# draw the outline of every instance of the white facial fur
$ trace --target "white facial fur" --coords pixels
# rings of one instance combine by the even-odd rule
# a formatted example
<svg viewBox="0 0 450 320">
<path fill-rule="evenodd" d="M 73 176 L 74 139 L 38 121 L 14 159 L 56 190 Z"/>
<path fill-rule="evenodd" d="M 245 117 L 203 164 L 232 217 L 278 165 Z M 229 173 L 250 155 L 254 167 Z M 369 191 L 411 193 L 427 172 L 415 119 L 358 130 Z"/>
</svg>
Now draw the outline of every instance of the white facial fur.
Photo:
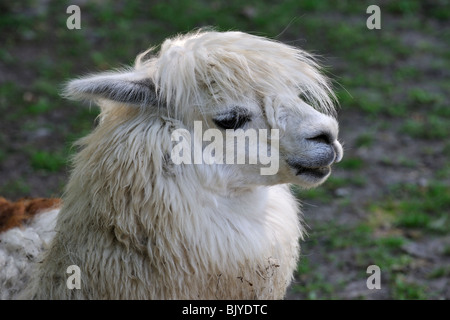
<svg viewBox="0 0 450 320">
<path fill-rule="evenodd" d="M 324 182 L 329 176 L 331 172 L 329 167 L 334 163 L 341 160 L 343 152 L 341 144 L 337 141 L 338 133 L 338 123 L 334 117 L 319 112 L 298 98 L 293 98 L 295 105 L 286 106 L 280 105 L 273 105 L 281 99 L 267 99 L 250 99 L 248 101 L 230 102 L 224 107 L 214 107 L 218 112 L 209 115 L 195 114 L 193 118 L 183 120 L 188 123 L 194 123 L 194 121 L 202 121 L 202 134 L 214 127 L 221 132 L 224 141 L 223 160 L 220 164 L 211 164 L 211 172 L 217 172 L 226 171 L 231 184 L 240 185 L 243 179 L 248 186 L 255 185 L 271 185 L 285 183 L 294 183 L 306 188 L 314 187 Z M 239 128 L 245 132 L 266 130 L 268 139 L 265 145 L 259 140 L 258 150 L 269 149 L 264 154 L 271 154 L 270 150 L 276 149 L 277 159 L 270 158 L 271 162 L 277 161 L 276 165 L 258 162 L 253 164 L 249 163 L 250 155 L 252 146 L 248 144 L 251 139 L 246 140 L 245 150 L 241 150 L 246 160 L 246 164 L 236 164 L 236 157 L 232 163 L 226 163 L 226 148 L 230 146 L 225 143 L 227 137 L 225 129 L 219 127 L 214 122 L 214 118 L 232 112 L 238 106 L 251 119 Z M 271 141 L 270 129 L 278 130 L 279 141 Z M 261 174 L 261 169 L 269 167 L 275 168 L 276 172 L 272 174 Z M 211 140 L 203 141 L 203 149 L 209 145 Z M 233 140 L 232 150 L 237 150 L 237 143 Z M 330 140 L 323 142 L 322 137 Z M 188 126 L 189 130 L 193 131 L 192 126 Z"/>
<path fill-rule="evenodd" d="M 314 187 L 326 180 L 330 173 L 330 166 L 342 158 L 342 147 L 337 140 L 338 124 L 331 115 L 333 111 L 332 92 L 325 77 L 319 72 L 319 68 L 312 57 L 304 51 L 270 40 L 237 32 L 222 33 L 220 42 L 215 41 L 215 32 L 199 33 L 193 36 L 171 39 L 164 42 L 158 55 L 146 60 L 147 52 L 137 57 L 135 69 L 102 74 L 72 81 L 67 86 L 66 94 L 70 97 L 109 101 L 103 104 L 103 118 L 107 116 L 107 109 L 117 105 L 138 108 L 143 112 L 159 115 L 181 121 L 180 127 L 193 134 L 194 121 L 202 121 L 202 132 L 214 127 L 225 133 L 224 129 L 217 125 L 217 119 L 236 108 L 247 111 L 249 118 L 240 128 L 244 130 L 266 130 L 269 134 L 268 146 L 259 141 L 258 150 L 266 148 L 277 151 L 278 161 L 276 174 L 261 175 L 262 164 L 214 164 L 204 170 L 219 174 L 218 178 L 227 180 L 231 188 L 235 182 L 241 186 L 244 179 L 248 186 L 287 183 L 295 183 L 304 187 Z M 270 129 L 279 130 L 279 141 L 270 141 Z M 204 149 L 208 142 L 200 141 Z M 306 98 L 308 103 L 301 99 L 300 95 Z M 248 153 L 248 148 L 243 151 Z"/>
</svg>

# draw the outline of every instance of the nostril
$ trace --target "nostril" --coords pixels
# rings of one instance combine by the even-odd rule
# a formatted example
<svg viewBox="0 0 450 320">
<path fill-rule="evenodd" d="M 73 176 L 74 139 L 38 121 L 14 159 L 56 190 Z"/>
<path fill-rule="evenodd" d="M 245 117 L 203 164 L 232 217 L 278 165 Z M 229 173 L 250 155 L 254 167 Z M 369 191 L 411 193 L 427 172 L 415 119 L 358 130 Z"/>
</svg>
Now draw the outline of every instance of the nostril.
<svg viewBox="0 0 450 320">
<path fill-rule="evenodd" d="M 331 144 L 332 143 L 332 139 L 330 134 L 324 132 L 320 134 L 311 138 L 308 138 L 308 140 L 313 141 L 319 143 Z"/>
</svg>

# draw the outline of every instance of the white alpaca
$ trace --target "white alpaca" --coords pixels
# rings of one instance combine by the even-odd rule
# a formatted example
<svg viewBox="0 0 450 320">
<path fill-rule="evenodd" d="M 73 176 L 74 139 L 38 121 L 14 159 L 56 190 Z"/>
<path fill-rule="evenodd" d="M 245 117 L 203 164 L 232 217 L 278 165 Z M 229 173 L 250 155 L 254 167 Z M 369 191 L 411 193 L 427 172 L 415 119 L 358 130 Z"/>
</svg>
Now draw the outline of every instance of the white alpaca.
<svg viewBox="0 0 450 320">
<path fill-rule="evenodd" d="M 138 56 L 134 68 L 96 75 L 72 81 L 67 86 L 66 95 L 72 98 L 95 100 L 101 107 L 100 123 L 92 133 L 80 141 L 81 150 L 74 158 L 74 166 L 54 228 L 49 222 L 56 212 L 43 213 L 28 227 L 36 240 L 20 243 L 19 239 L 27 230 L 11 229 L 0 236 L 0 282 L 1 298 L 65 299 L 282 299 L 292 278 L 299 254 L 299 241 L 303 235 L 298 204 L 289 189 L 289 182 L 308 188 L 321 184 L 330 175 L 330 166 L 342 158 L 342 148 L 337 139 L 338 125 L 333 116 L 332 91 L 311 56 L 296 48 L 260 37 L 238 32 L 201 31 L 166 40 L 156 55 L 150 50 Z M 173 134 L 178 129 L 193 133 L 194 121 L 202 121 L 203 131 L 213 127 L 220 130 L 279 129 L 279 147 L 274 147 L 270 138 L 257 148 L 279 153 L 279 169 L 275 175 L 261 175 L 262 164 L 175 164 L 170 157 L 174 147 Z M 67 267 L 77 265 L 81 273 L 80 289 L 69 289 Z M 40 258 L 24 258 L 31 247 L 44 253 Z M 47 223 L 46 233 L 39 225 Z M 199 141 L 203 149 L 208 144 L 204 141 Z M 42 239 L 50 234 L 53 239 Z"/>
</svg>

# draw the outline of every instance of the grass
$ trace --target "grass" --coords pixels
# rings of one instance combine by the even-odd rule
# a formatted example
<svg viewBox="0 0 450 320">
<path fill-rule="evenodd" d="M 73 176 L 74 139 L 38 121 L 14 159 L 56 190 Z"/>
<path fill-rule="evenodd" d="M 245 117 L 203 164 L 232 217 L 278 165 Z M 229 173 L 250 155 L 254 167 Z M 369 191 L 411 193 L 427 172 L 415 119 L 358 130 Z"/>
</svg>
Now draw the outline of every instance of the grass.
<svg viewBox="0 0 450 320">
<path fill-rule="evenodd" d="M 424 187 L 408 184 L 400 184 L 393 187 L 389 195 L 377 203 L 370 203 L 367 208 L 370 213 L 367 218 L 353 225 L 339 225 L 332 222 L 315 222 L 313 231 L 306 242 L 302 244 L 302 250 L 304 254 L 297 270 L 300 282 L 294 285 L 294 291 L 302 293 L 306 298 L 315 299 L 319 297 L 327 299 L 339 298 L 339 294 L 345 289 L 341 279 L 347 277 L 351 279 L 365 279 L 364 269 L 368 266 L 374 264 L 380 267 L 383 277 L 383 285 L 390 288 L 389 296 L 393 299 L 432 299 L 437 295 L 421 283 L 413 281 L 405 276 L 410 270 L 417 270 L 416 256 L 409 251 L 405 251 L 404 247 L 412 241 L 416 241 L 417 234 L 409 231 L 420 231 L 419 237 L 423 238 L 425 233 L 439 235 L 450 234 L 450 220 L 448 214 L 450 210 L 450 190 L 448 186 L 437 181 L 432 181 Z M 334 266 L 335 278 L 319 276 L 312 266 L 311 258 L 316 256 L 320 256 Z M 449 268 L 439 267 L 425 273 L 424 278 L 429 279 L 445 278 L 449 273 Z M 346 179 L 333 178 L 331 182 L 332 188 L 338 188 L 348 184 Z M 360 270 L 360 274 L 354 275 L 348 274 L 348 263 L 353 265 L 352 269 Z M 344 263 L 340 263 L 344 252 L 349 252 L 351 259 Z M 446 246 L 441 252 L 442 256 L 450 255 L 450 247 Z M 298 190 L 303 198 L 312 195 Z M 329 191 L 321 191 L 326 200 Z M 319 265 L 325 263 L 314 261 Z M 329 199 L 329 204 L 334 200 Z M 322 250 L 318 254 L 316 250 Z"/>
<path fill-rule="evenodd" d="M 427 299 L 427 292 L 425 287 L 416 283 L 406 280 L 401 274 L 395 277 L 393 288 L 393 294 L 392 292 L 393 299 L 404 300 L 423 300 Z"/>
<path fill-rule="evenodd" d="M 448 266 L 441 266 L 434 269 L 429 273 L 427 277 L 430 279 L 449 278 L 450 276 L 450 267 Z"/>
<path fill-rule="evenodd" d="M 2 197 L 4 197 L 8 198 L 8 197 L 12 198 L 16 197 L 17 194 L 25 195 L 29 193 L 30 191 L 30 187 L 27 182 L 25 178 L 19 178 L 17 179 L 2 182 L 0 186 L 0 192 Z"/>
<path fill-rule="evenodd" d="M 392 224 L 397 227 L 423 229 L 430 232 L 445 233 L 450 233 L 450 220 L 448 214 L 450 211 L 450 187 L 438 182 L 433 182 L 425 187 L 420 187 L 416 185 L 398 185 L 393 188 L 390 196 L 382 203 L 378 205 L 372 204 L 371 210 L 375 213 L 380 211 L 385 213 L 385 219 L 392 221 Z"/>
<path fill-rule="evenodd" d="M 444 255 L 450 257 L 450 245 L 446 245 L 445 247 L 444 245 L 443 254 Z"/>
<path fill-rule="evenodd" d="M 374 227 L 364 222 L 352 227 L 336 226 L 331 223 L 325 223 L 315 227 L 313 238 L 304 243 L 302 252 L 306 252 L 301 259 L 297 270 L 300 281 L 293 286 L 293 290 L 304 294 L 305 298 L 312 299 L 322 298 L 327 299 L 334 299 L 339 298 L 339 293 L 344 290 L 345 282 L 341 279 L 348 278 L 357 281 L 365 280 L 367 276 L 365 271 L 369 265 L 376 265 L 380 267 L 382 278 L 382 286 L 391 288 L 392 292 L 390 294 L 392 299 L 428 299 L 434 295 L 422 285 L 405 278 L 405 271 L 415 268 L 415 257 L 403 251 L 402 247 L 410 240 L 402 235 L 374 237 Z M 308 254 L 321 247 L 326 249 L 319 254 L 334 266 L 335 274 L 331 278 L 323 276 L 312 267 L 311 259 Z M 448 268 L 440 267 L 427 274 L 429 279 L 441 278 L 448 275 Z M 351 254 L 351 258 L 348 262 L 342 263 L 340 255 L 348 249 Z M 356 274 L 348 274 L 349 264 L 353 265 L 352 269 L 360 271 Z M 361 290 L 365 289 L 362 284 Z M 321 264 L 325 262 L 315 262 Z"/>
<path fill-rule="evenodd" d="M 6 151 L 0 149 L 0 164 L 7 158 L 7 154 Z"/>
<path fill-rule="evenodd" d="M 355 157 L 348 157 L 350 158 L 345 158 L 340 162 L 338 166 L 341 168 L 348 170 L 359 170 L 363 168 L 364 166 L 364 162 L 362 159 Z"/>
<path fill-rule="evenodd" d="M 32 104 L 28 107 L 27 112 L 28 112 L 32 115 L 42 114 L 47 112 L 49 111 L 51 107 L 47 98 L 43 97 L 36 101 L 38 102 Z"/>
<path fill-rule="evenodd" d="M 406 243 L 406 239 L 404 237 L 398 236 L 389 236 L 381 238 L 380 238 L 376 241 L 380 246 L 391 249 L 399 249 Z"/>
<path fill-rule="evenodd" d="M 373 145 L 374 139 L 374 134 L 372 133 L 363 133 L 356 138 L 355 142 L 355 146 L 358 148 L 365 147 L 369 147 Z"/>
<path fill-rule="evenodd" d="M 31 154 L 31 165 L 34 170 L 42 170 L 50 172 L 56 172 L 60 170 L 66 166 L 66 157 L 60 153 L 41 151 L 36 151 Z"/>
<path fill-rule="evenodd" d="M 300 261 L 297 271 L 299 275 L 299 283 L 294 284 L 294 291 L 304 293 L 307 299 L 316 299 L 320 297 L 327 299 L 339 298 L 339 293 L 345 288 L 342 279 L 347 278 L 355 280 L 363 280 L 367 278 L 366 270 L 369 265 L 376 265 L 380 267 L 383 277 L 382 286 L 393 287 L 392 298 L 397 299 L 423 299 L 429 296 L 427 290 L 420 285 L 406 281 L 403 276 L 404 272 L 413 266 L 414 257 L 404 253 L 401 247 L 410 240 L 402 236 L 392 236 L 374 237 L 374 228 L 365 222 L 351 227 L 341 226 L 337 227 L 331 223 L 323 223 L 315 227 L 315 232 L 307 242 L 303 244 L 302 252 L 306 252 Z M 322 275 L 314 270 L 308 252 L 314 252 L 314 248 L 328 248 L 319 254 L 334 266 L 335 276 L 330 278 Z M 343 264 L 340 257 L 345 250 L 351 253 L 351 260 Z M 349 264 L 353 265 L 353 269 L 360 271 L 356 274 L 348 274 Z M 433 273 L 434 277 L 440 277 L 444 271 L 438 270 Z M 359 289 L 364 290 L 365 286 Z"/>
<path fill-rule="evenodd" d="M 406 120 L 404 124 L 401 129 L 401 131 L 415 138 L 427 139 L 428 140 L 443 139 L 447 137 L 450 133 L 450 119 L 441 118 L 440 116 L 430 115 L 430 116 L 411 119 Z"/>
<path fill-rule="evenodd" d="M 323 204 L 331 204 L 336 197 L 337 196 L 344 197 L 344 199 L 341 199 L 340 204 L 345 206 L 347 204 L 346 194 L 345 194 L 348 187 L 364 187 L 367 182 L 366 178 L 362 175 L 355 175 L 348 178 L 343 178 L 332 176 L 319 188 L 311 189 L 302 189 L 297 186 L 292 186 L 292 191 L 298 198 L 307 202 L 311 200 L 317 201 Z M 341 189 L 345 189 L 344 193 L 340 194 L 339 191 Z"/>
</svg>

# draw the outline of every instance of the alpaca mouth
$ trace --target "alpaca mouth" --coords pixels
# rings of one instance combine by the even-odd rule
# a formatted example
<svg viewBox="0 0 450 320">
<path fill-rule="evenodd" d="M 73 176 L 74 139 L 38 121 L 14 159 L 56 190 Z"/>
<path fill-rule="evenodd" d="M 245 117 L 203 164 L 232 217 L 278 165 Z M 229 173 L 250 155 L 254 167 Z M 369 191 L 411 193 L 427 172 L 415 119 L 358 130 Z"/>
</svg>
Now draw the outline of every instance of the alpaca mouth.
<svg viewBox="0 0 450 320">
<path fill-rule="evenodd" d="M 321 161 L 318 163 L 307 163 L 303 162 L 305 161 L 293 160 L 292 159 L 287 161 L 288 165 L 295 170 L 295 176 L 307 176 L 311 178 L 321 179 L 327 176 L 331 171 L 331 164 L 335 162 L 331 161 Z"/>
<path fill-rule="evenodd" d="M 300 166 L 293 167 L 297 170 L 296 173 L 297 176 L 302 175 L 306 175 L 314 177 L 319 179 L 324 177 L 328 175 L 331 171 L 331 167 L 329 166 L 319 167 L 315 168 L 311 168 Z"/>
</svg>

